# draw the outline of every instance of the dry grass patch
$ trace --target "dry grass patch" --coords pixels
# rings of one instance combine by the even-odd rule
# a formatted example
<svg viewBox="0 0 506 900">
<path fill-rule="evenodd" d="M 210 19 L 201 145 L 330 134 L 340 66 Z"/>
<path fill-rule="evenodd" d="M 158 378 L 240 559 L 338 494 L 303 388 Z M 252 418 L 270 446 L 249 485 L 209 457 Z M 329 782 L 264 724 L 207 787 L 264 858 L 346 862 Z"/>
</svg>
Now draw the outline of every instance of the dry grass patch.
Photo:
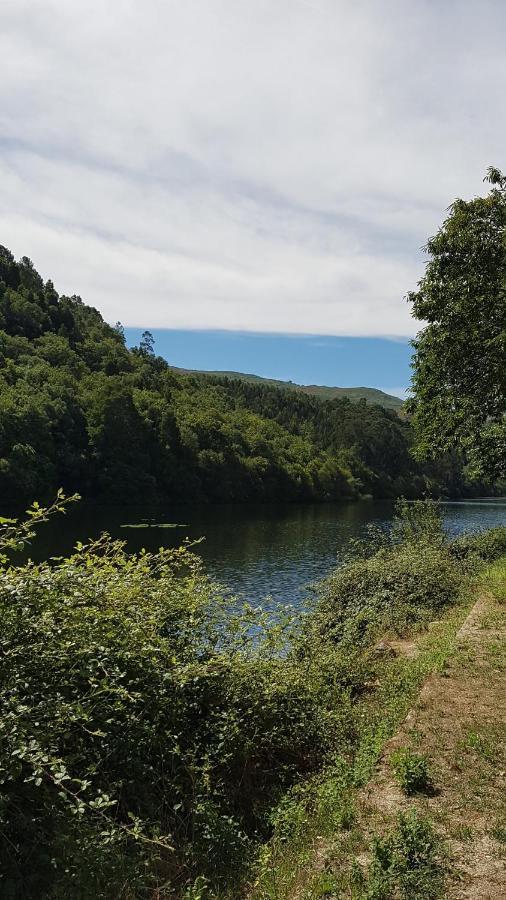
<svg viewBox="0 0 506 900">
<path fill-rule="evenodd" d="M 504 863 L 506 831 L 506 697 L 505 682 L 506 660 L 506 607 L 504 603 L 504 564 L 489 569 L 484 585 L 493 590 L 499 585 L 497 595 L 482 595 L 459 633 L 459 648 L 442 673 L 430 677 L 421 692 L 418 702 L 406 719 L 402 728 L 387 745 L 375 778 L 363 791 L 360 802 L 360 825 L 365 837 L 388 828 L 396 814 L 415 808 L 432 822 L 446 845 L 449 859 L 446 889 L 441 895 L 456 900 L 506 898 L 506 871 Z M 434 789 L 409 798 L 393 775 L 391 761 L 402 751 L 420 755 L 429 762 Z M 356 896 L 350 879 L 349 889 L 336 896 Z"/>
<path fill-rule="evenodd" d="M 370 900 L 447 898 L 451 900 L 499 900 L 506 897 L 506 687 L 506 559 L 488 568 L 479 585 L 480 597 L 457 634 L 454 646 L 441 666 L 426 679 L 417 701 L 394 737 L 387 741 L 372 780 L 358 792 L 353 826 L 315 844 L 311 870 L 298 880 L 289 897 L 293 900 L 317 900 L 322 897 L 344 900 Z M 417 790 L 409 791 L 409 778 L 420 775 Z M 423 639 L 417 648 L 423 654 Z"/>
</svg>

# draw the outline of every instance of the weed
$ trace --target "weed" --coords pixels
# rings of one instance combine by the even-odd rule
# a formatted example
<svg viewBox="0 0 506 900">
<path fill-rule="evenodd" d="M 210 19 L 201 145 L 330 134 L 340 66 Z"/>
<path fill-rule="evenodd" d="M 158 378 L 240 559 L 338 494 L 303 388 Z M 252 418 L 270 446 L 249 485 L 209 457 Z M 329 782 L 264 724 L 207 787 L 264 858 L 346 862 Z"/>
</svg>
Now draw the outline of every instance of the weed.
<svg viewBox="0 0 506 900">
<path fill-rule="evenodd" d="M 465 748 L 471 750 L 479 755 L 489 763 L 494 763 L 496 756 L 496 752 L 492 740 L 488 739 L 485 735 L 472 730 L 468 732 L 465 742 Z"/>
<path fill-rule="evenodd" d="M 506 556 L 501 559 L 497 560 L 494 564 L 488 567 L 484 575 L 483 580 L 484 585 L 494 596 L 496 600 L 500 603 L 506 602 Z"/>
<path fill-rule="evenodd" d="M 342 779 L 334 777 L 330 779 L 324 779 L 318 787 L 316 792 L 315 801 L 319 819 L 326 822 L 333 830 L 343 829 L 348 830 L 353 826 L 355 819 L 355 807 L 345 783 Z"/>
<path fill-rule="evenodd" d="M 209 882 L 207 878 L 200 876 L 186 889 L 182 900 L 204 900 L 209 896 L 208 892 Z"/>
<path fill-rule="evenodd" d="M 459 825 L 453 830 L 453 835 L 457 840 L 464 841 L 470 841 L 473 837 L 473 831 L 471 827 L 466 825 Z"/>
<path fill-rule="evenodd" d="M 344 565 L 322 586 L 319 604 L 301 620 L 288 614 L 275 620 L 246 606 L 231 612 L 229 601 L 203 572 L 202 562 L 186 548 L 128 555 L 123 544 L 105 536 L 77 550 L 69 560 L 3 569 L 0 584 L 0 710 L 7 725 L 0 761 L 4 783 L 0 822 L 11 844 L 0 842 L 0 870 L 31 895 L 63 896 L 83 884 L 82 897 L 118 892 L 124 883 L 132 893 L 154 890 L 161 870 L 171 891 L 187 891 L 187 900 L 198 900 L 234 889 L 255 858 L 257 895 L 282 900 L 299 874 L 303 880 L 319 842 L 338 831 L 340 843 L 353 853 L 354 789 L 368 780 L 386 739 L 394 733 L 428 673 L 438 669 L 451 652 L 456 621 L 461 619 L 468 585 L 459 562 L 448 554 L 432 510 L 408 508 L 405 526 L 399 523 L 394 540 L 370 557 Z M 417 660 L 380 660 L 370 651 L 378 632 L 418 629 L 453 605 L 457 609 L 421 639 Z M 2 534 L 8 550 L 26 536 L 28 526 L 11 526 Z M 401 870 L 401 837 L 386 849 L 394 855 L 385 872 Z M 29 858 L 36 882 L 23 872 L 23 859 Z M 322 876 L 318 897 L 332 889 Z M 51 858 L 72 861 L 53 868 Z M 31 519 L 50 513 L 34 510 Z"/>
<path fill-rule="evenodd" d="M 318 874 L 318 875 L 311 885 L 310 892 L 304 896 L 309 900 L 320 900 L 320 898 L 328 898 L 337 896 L 338 884 L 335 876 L 330 872 L 325 871 Z"/>
<path fill-rule="evenodd" d="M 391 754 L 390 761 L 394 774 L 404 793 L 409 796 L 418 793 L 427 793 L 432 790 L 433 786 L 426 755 L 415 752 L 407 748 L 400 748 Z"/>
<path fill-rule="evenodd" d="M 506 816 L 497 819 L 490 832 L 491 836 L 496 840 L 502 843 L 506 844 Z"/>
<path fill-rule="evenodd" d="M 429 820 L 419 816 L 415 809 L 405 814 L 399 815 L 395 829 L 384 838 L 378 837 L 373 838 L 372 851 L 373 857 L 370 865 L 366 897 L 370 900 L 384 900 L 392 896 L 399 896 L 408 900 L 435 900 L 443 895 L 444 883 L 443 856 L 440 840 Z"/>
<path fill-rule="evenodd" d="M 454 557 L 462 560 L 473 559 L 484 561 L 492 561 L 497 559 L 506 553 L 506 526 L 497 526 L 497 527 L 473 534 L 464 534 L 452 541 L 449 548 L 451 553 Z"/>
</svg>

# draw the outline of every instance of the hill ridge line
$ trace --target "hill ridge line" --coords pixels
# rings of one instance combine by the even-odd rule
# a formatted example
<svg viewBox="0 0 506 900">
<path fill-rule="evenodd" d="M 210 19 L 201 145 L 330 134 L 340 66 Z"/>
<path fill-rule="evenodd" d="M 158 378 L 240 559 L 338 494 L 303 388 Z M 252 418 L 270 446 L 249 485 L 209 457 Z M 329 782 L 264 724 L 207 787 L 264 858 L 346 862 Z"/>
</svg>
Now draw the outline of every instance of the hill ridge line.
<svg viewBox="0 0 506 900">
<path fill-rule="evenodd" d="M 209 370 L 193 369 L 171 366 L 170 368 L 179 374 L 202 375 L 212 378 L 226 378 L 232 380 L 244 381 L 256 384 L 260 383 L 283 390 L 298 391 L 325 399 L 347 398 L 354 402 L 362 400 L 382 406 L 387 409 L 399 412 L 403 409 L 404 402 L 401 398 L 377 388 L 363 386 L 344 387 L 328 385 L 308 384 L 300 384 L 296 382 L 270 378 L 252 373 L 244 373 L 231 370 Z"/>
</svg>

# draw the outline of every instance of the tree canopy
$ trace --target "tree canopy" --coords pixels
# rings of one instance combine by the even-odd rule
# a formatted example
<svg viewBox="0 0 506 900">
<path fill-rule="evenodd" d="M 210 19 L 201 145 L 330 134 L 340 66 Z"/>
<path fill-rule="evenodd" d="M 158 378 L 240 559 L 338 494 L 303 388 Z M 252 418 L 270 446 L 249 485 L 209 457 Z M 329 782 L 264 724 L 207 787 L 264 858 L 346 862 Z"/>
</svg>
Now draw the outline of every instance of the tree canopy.
<svg viewBox="0 0 506 900">
<path fill-rule="evenodd" d="M 471 488 L 463 482 L 458 457 L 451 456 L 422 468 L 410 457 L 411 430 L 408 422 L 378 405 L 341 398 L 325 399 L 260 383 L 194 374 L 178 374 L 155 352 L 153 336 L 146 330 L 138 348 L 127 349 L 121 324 L 110 327 L 96 310 L 76 296 L 59 296 L 50 280 L 45 284 L 28 257 L 16 262 L 8 250 L 0 247 L 0 500 L 12 503 L 49 498 L 58 487 L 103 501 L 230 501 L 325 500 L 369 494 L 380 497 L 459 494 Z"/>
<path fill-rule="evenodd" d="M 418 440 L 417 449 L 419 457 L 435 456 L 451 450 L 459 451 L 467 462 L 471 473 L 478 476 L 499 477 L 506 475 L 506 178 L 497 169 L 489 168 L 486 180 L 493 185 L 488 195 L 467 201 L 458 199 L 451 205 L 448 216 L 437 234 L 428 241 L 426 248 L 430 258 L 417 291 L 408 295 L 415 317 L 427 323 L 414 342 L 415 351 L 412 411 Z"/>
</svg>

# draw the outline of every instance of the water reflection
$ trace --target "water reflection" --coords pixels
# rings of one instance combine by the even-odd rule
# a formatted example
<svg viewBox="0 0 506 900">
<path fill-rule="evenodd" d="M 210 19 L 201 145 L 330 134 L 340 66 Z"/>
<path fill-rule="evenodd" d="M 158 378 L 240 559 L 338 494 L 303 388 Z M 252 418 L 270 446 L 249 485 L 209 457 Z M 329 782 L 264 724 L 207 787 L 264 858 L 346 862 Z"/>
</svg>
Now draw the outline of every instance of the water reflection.
<svg viewBox="0 0 506 900">
<path fill-rule="evenodd" d="M 393 517 L 393 504 L 385 502 L 363 501 L 315 505 L 310 504 L 229 506 L 111 507 L 80 504 L 70 510 L 66 517 L 55 518 L 42 528 L 30 551 L 31 558 L 40 559 L 69 553 L 76 541 L 98 536 L 104 530 L 125 541 L 130 550 L 148 549 L 154 550 L 161 546 L 178 546 L 186 536 L 193 540 L 205 535 L 205 541 L 197 548 L 212 576 L 255 604 L 302 603 L 306 585 L 322 578 L 335 567 L 352 538 L 364 537 L 369 524 L 388 527 Z M 484 499 L 463 502 L 450 502 L 443 504 L 445 527 L 452 534 L 506 523 L 506 499 Z M 163 529 L 123 529 L 122 525 L 143 521 L 168 522 L 185 524 L 185 528 Z"/>
</svg>

